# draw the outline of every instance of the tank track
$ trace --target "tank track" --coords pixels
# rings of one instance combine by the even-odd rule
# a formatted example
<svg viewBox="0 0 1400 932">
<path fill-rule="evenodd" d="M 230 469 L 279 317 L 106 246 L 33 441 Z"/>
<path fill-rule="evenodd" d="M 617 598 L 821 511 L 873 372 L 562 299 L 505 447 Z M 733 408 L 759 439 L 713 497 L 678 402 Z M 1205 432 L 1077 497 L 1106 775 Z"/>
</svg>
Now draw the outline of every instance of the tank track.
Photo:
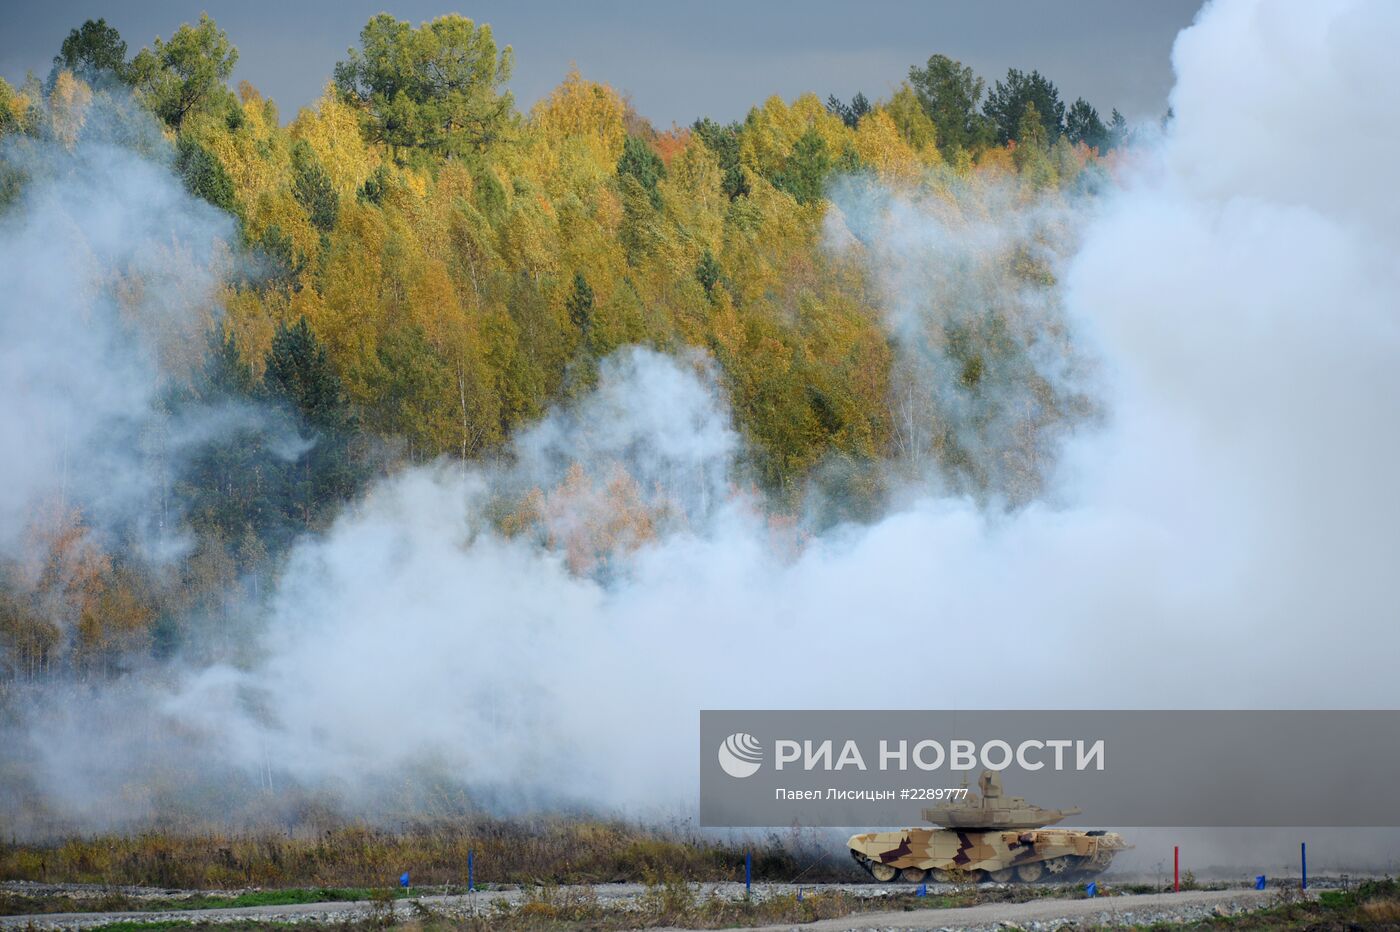
<svg viewBox="0 0 1400 932">
<path fill-rule="evenodd" d="M 876 882 L 917 884 L 925 881 L 939 883 L 1008 883 L 1025 885 L 1067 883 L 1090 879 L 1105 871 L 1116 852 L 1109 850 L 1101 850 L 1090 856 L 1063 855 L 1058 857 L 994 871 L 980 870 L 948 871 L 935 868 L 927 870 L 916 868 L 897 869 L 890 865 L 878 864 L 859 852 L 851 850 L 852 859 Z"/>
</svg>

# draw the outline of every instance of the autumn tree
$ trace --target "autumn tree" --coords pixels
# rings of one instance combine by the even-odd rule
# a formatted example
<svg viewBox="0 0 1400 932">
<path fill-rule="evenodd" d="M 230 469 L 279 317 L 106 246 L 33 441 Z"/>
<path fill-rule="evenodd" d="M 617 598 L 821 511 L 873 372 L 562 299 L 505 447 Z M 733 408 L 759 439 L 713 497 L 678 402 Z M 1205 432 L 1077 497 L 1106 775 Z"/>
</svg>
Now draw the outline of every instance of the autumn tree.
<svg viewBox="0 0 1400 932">
<path fill-rule="evenodd" d="M 384 12 L 368 22 L 360 34 L 361 49 L 348 49 L 348 58 L 334 66 L 334 82 L 341 95 L 363 109 L 366 131 L 372 140 L 397 148 L 418 149 L 449 156 L 478 151 L 502 137 L 512 124 L 513 97 L 501 88 L 510 78 L 514 56 L 509 46 L 498 50 L 490 27 L 452 13 L 415 27 Z"/>
<path fill-rule="evenodd" d="M 917 96 L 908 83 L 903 83 L 881 108 L 888 115 L 907 144 L 916 151 L 924 150 L 936 145 L 939 141 L 937 128 L 927 114 Z"/>
<path fill-rule="evenodd" d="M 230 598 L 273 577 L 296 535 L 322 527 L 362 484 L 370 457 L 385 469 L 449 455 L 465 463 L 490 454 L 516 430 L 593 386 L 605 355 L 634 343 L 711 358 L 744 438 L 745 473 L 794 514 L 814 481 L 842 503 L 875 501 L 889 462 L 939 470 L 955 490 L 1025 501 L 1043 431 L 1075 410 L 1039 375 L 1016 308 L 1054 278 L 1044 251 L 1064 236 L 1035 224 L 1034 241 L 989 258 L 970 286 L 903 289 L 969 307 L 938 308 L 921 340 L 892 344 L 867 256 L 829 245 L 841 218 L 824 206 L 833 176 L 930 206 L 950 226 L 987 223 L 1008 188 L 1024 201 L 1055 197 L 1101 154 L 1082 147 L 1100 131 L 1091 107 L 1076 100 L 1062 136 L 1052 84 L 1014 71 L 987 100 L 971 69 L 936 55 L 881 101 L 769 97 L 734 124 L 708 120 L 660 133 L 613 88 L 572 71 L 521 119 L 504 87 L 511 60 L 485 27 L 451 16 L 416 27 L 382 15 L 372 20 L 320 100 L 285 125 L 273 103 L 244 81 L 235 98 L 223 86 L 235 53 L 207 17 L 137 55 L 135 107 L 144 103 L 174 130 L 172 167 L 188 191 L 238 218 L 230 275 L 218 292 L 223 314 L 199 365 L 160 399 L 172 422 L 204 425 L 213 440 L 180 452 L 171 498 L 193 540 L 177 571 L 149 577 L 119 554 L 75 546 L 85 535 L 76 530 L 41 587 L 14 582 L 0 559 L 0 661 L 18 676 L 60 668 L 114 674 L 133 650 L 195 650 L 190 618 L 233 621 Z M 656 490 L 601 471 L 530 497 L 518 523 L 605 576 L 610 553 L 624 553 L 666 518 Z M 102 96 L 83 77 L 122 56 L 99 20 L 79 29 L 51 82 L 0 83 L 0 128 L 6 147 L 27 145 L 26 135 L 77 147 Z M 26 183 L 22 170 L 0 159 L 0 206 Z M 937 347 L 936 372 L 908 371 L 910 345 Z M 859 507 L 816 505 L 818 521 L 861 517 Z M 1123 143 L 1128 127 L 1115 110 L 1104 147 Z M 576 545 L 561 530 L 574 516 L 590 522 Z M 34 598 L 62 606 L 51 625 Z M 929 274 L 961 273 L 936 258 Z"/>
<path fill-rule="evenodd" d="M 9 134 L 23 131 L 30 103 L 22 95 L 15 92 L 11 85 L 0 77 L 0 139 Z M 0 204 L 6 203 L 7 199 L 0 196 Z M 0 181 L 0 188 L 6 187 Z M 10 175 L 11 171 L 3 174 Z"/>
<path fill-rule="evenodd" d="M 882 108 L 875 111 L 862 121 L 855 134 L 853 148 L 862 165 L 871 170 L 887 184 L 915 185 L 920 181 L 926 170 L 941 161 L 937 151 L 930 143 L 918 148 L 909 144 L 888 111 Z"/>
<path fill-rule="evenodd" d="M 85 124 L 93 96 L 91 88 L 84 81 L 65 70 L 55 76 L 47 101 L 48 123 L 53 138 L 70 150 L 75 146 Z"/>
</svg>

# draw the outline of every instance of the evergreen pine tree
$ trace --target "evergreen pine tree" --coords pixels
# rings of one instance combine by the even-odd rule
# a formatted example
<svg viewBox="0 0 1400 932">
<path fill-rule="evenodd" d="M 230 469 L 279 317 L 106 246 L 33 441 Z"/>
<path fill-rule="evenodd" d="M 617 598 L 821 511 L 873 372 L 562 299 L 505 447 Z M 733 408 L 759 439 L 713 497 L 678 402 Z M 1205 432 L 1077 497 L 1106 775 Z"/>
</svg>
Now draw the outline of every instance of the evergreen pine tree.
<svg viewBox="0 0 1400 932">
<path fill-rule="evenodd" d="M 566 308 L 570 320 L 586 340 L 591 327 L 595 300 L 593 291 L 584 277 L 581 273 L 576 272 L 573 283 L 573 290 L 566 302 Z"/>
<path fill-rule="evenodd" d="M 695 269 L 695 276 L 705 290 L 707 296 L 713 297 L 713 291 L 721 276 L 721 269 L 711 250 L 706 249 Z"/>
<path fill-rule="evenodd" d="M 355 493 L 362 478 L 361 471 L 352 458 L 350 443 L 356 424 L 340 380 L 332 367 L 326 350 L 303 316 L 294 325 L 280 324 L 266 357 L 263 388 L 268 398 L 291 414 L 312 446 L 295 461 L 282 505 L 290 517 L 304 527 L 312 527 Z"/>
</svg>

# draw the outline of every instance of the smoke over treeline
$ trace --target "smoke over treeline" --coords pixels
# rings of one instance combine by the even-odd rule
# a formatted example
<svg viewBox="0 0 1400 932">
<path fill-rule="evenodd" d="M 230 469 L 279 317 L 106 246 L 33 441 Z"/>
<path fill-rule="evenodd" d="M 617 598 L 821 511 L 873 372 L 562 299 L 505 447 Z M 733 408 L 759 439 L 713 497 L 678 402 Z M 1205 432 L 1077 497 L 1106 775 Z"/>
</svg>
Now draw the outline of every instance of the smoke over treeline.
<svg viewBox="0 0 1400 932">
<path fill-rule="evenodd" d="M 1301 137 L 1278 99 L 1326 100 L 1338 128 L 1377 106 L 1360 88 L 1397 85 L 1383 42 L 1395 11 L 1366 3 L 1275 5 L 1214 4 L 1176 42 L 1173 117 L 1160 136 L 1108 154 L 1072 142 L 1023 105 L 1022 132 L 942 144 L 918 82 L 859 114 L 770 99 L 742 125 L 656 133 L 610 91 L 573 76 L 523 120 L 502 104 L 498 138 L 390 138 L 374 107 L 368 55 L 337 69 L 338 91 L 282 129 L 269 101 L 210 93 L 173 123 L 152 80 L 88 85 L 60 72 L 3 142 L 9 202 L 0 218 L 6 406 L 5 524 L 3 821 L 16 833 L 135 824 L 188 811 L 239 823 L 292 818 L 327 803 L 358 814 L 589 807 L 643 814 L 686 809 L 695 796 L 695 711 L 705 707 L 1388 706 L 1395 639 L 1389 581 L 1400 505 L 1387 474 L 1396 450 L 1396 200 L 1374 160 L 1388 138 L 1338 147 L 1335 133 Z M 995 668 L 966 669 L 959 651 L 992 645 Z"/>
</svg>

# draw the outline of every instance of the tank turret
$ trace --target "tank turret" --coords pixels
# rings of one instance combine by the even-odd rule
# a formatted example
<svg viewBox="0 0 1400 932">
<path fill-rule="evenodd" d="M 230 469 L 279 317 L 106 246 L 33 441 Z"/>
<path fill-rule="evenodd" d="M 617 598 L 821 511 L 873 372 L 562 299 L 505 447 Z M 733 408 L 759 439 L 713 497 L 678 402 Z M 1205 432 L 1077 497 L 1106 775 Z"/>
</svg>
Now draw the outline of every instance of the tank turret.
<svg viewBox="0 0 1400 932">
<path fill-rule="evenodd" d="M 979 779 L 980 796 L 969 793 L 965 799 L 945 803 L 921 811 L 924 821 L 947 828 L 994 829 L 1038 828 L 1058 823 L 1068 816 L 1080 814 L 1082 810 L 1077 807 L 1058 809 L 1047 809 L 1029 804 L 1021 797 L 1008 797 L 1003 794 L 1000 773 L 987 769 Z"/>
<path fill-rule="evenodd" d="M 978 780 L 980 794 L 969 793 L 965 799 L 924 810 L 921 816 L 938 828 L 913 828 L 890 832 L 875 832 L 853 835 L 848 843 L 852 857 L 878 881 L 920 882 L 928 878 L 941 883 L 961 878 L 998 882 L 1066 881 L 1097 875 L 1105 870 L 1116 853 L 1131 847 L 1116 833 L 1044 827 L 1081 812 L 1079 808 L 1047 809 L 1029 804 L 1022 798 L 1004 796 L 999 773 L 987 769 Z"/>
</svg>

